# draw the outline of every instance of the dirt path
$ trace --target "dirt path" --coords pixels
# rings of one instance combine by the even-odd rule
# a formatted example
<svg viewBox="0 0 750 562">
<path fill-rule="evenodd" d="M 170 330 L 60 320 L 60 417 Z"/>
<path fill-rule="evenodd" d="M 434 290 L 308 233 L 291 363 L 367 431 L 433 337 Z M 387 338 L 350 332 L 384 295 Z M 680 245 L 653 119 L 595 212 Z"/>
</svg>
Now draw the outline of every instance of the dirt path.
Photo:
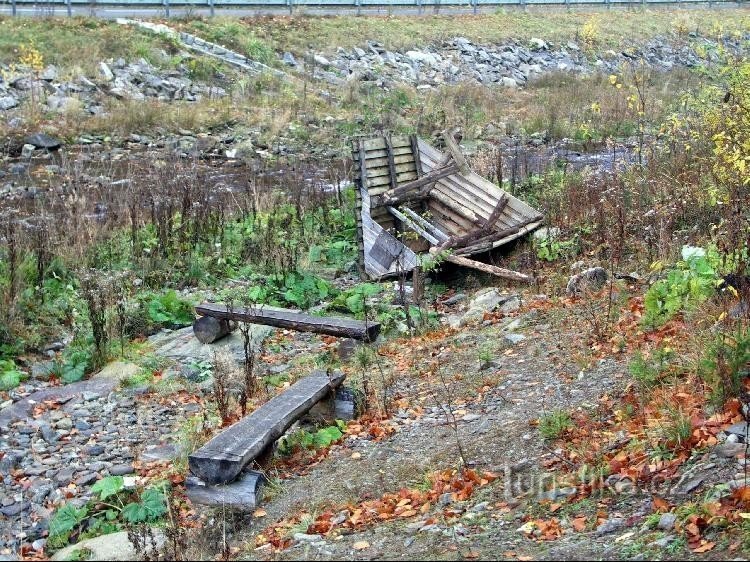
<svg viewBox="0 0 750 562">
<path fill-rule="evenodd" d="M 520 550 L 542 557 L 547 549 L 529 541 L 518 531 L 523 508 L 498 512 L 498 502 L 533 500 L 552 484 L 544 475 L 543 461 L 552 453 L 532 423 L 545 413 L 561 409 L 595 407 L 600 396 L 622 388 L 626 370 L 623 364 L 607 359 L 584 371 L 565 357 L 563 334 L 536 313 L 522 314 L 524 340 L 512 345 L 504 336 L 501 323 L 480 328 L 470 327 L 419 352 L 436 360 L 455 391 L 451 391 L 457 434 L 446 416 L 446 405 L 435 401 L 446 393 L 418 376 L 400 375 L 397 385 L 400 396 L 409 404 L 391 416 L 397 432 L 381 442 L 350 436 L 308 474 L 284 481 L 263 506 L 267 516 L 241 521 L 236 535 L 240 542 L 252 539 L 271 523 L 297 513 L 316 514 L 404 488 L 420 487 L 431 472 L 459 465 L 458 441 L 469 465 L 512 477 L 514 491 L 504 477 L 480 490 L 466 502 L 448 502 L 456 517 L 447 519 L 439 515 L 444 506 L 435 506 L 429 513 L 328 540 L 312 538 L 298 541 L 296 545 L 275 556 L 280 559 L 423 558 L 455 558 L 459 553 L 477 549 L 482 557 L 497 557 L 502 552 Z M 602 556 L 602 547 L 573 545 L 569 556 L 579 556 L 591 549 L 591 555 Z M 479 349 L 491 349 L 495 359 L 485 363 L 477 357 Z M 269 548 L 249 552 L 251 558 L 274 556 Z M 360 550 L 352 549 L 365 541 L 371 546 Z M 424 523 L 430 517 L 439 519 L 437 524 Z M 416 405 L 421 405 L 423 413 L 414 415 Z"/>
</svg>

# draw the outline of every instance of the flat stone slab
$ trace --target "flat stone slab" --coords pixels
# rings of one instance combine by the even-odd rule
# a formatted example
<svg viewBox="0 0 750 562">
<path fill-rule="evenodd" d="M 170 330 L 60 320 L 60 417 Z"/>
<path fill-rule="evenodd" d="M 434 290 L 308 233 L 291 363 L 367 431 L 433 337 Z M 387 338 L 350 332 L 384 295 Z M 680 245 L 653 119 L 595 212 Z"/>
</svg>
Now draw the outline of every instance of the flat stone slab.
<svg viewBox="0 0 750 562">
<path fill-rule="evenodd" d="M 59 561 L 70 560 L 79 555 L 78 551 L 86 550 L 90 555 L 79 559 L 93 561 L 111 561 L 144 560 L 143 554 L 138 552 L 129 540 L 127 531 L 118 532 L 87 539 L 58 551 L 52 556 L 50 560 Z M 165 536 L 159 528 L 153 528 L 157 550 L 162 548 L 165 543 Z M 157 554 L 151 546 L 147 546 L 148 559 L 157 559 Z"/>
<path fill-rule="evenodd" d="M 0 411 L 0 425 L 17 420 L 30 418 L 34 406 L 45 401 L 65 402 L 87 393 L 92 396 L 105 396 L 114 390 L 118 385 L 118 380 L 105 378 L 95 379 L 97 378 L 59 386 L 46 388 L 35 392 Z"/>
<path fill-rule="evenodd" d="M 281 394 L 274 397 L 251 414 L 232 425 L 189 456 L 189 468 L 192 473 L 208 484 L 219 484 L 233 481 L 247 465 L 284 434 L 291 425 L 306 413 L 319 401 L 330 394 L 344 379 L 343 373 L 337 372 L 330 375 L 322 371 L 316 371 L 297 382 Z"/>
<path fill-rule="evenodd" d="M 252 511 L 258 503 L 260 489 L 265 479 L 261 472 L 249 471 L 241 474 L 234 482 L 226 484 L 208 485 L 197 477 L 189 476 L 186 480 L 186 493 L 192 503 L 217 507 L 226 507 L 243 511 Z"/>
</svg>

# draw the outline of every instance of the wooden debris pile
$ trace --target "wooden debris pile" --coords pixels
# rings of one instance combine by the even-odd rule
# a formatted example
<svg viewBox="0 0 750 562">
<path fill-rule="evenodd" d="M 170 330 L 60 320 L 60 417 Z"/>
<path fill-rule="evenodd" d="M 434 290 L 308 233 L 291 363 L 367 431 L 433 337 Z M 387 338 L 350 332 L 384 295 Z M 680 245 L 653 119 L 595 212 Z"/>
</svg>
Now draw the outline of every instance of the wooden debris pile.
<svg viewBox="0 0 750 562">
<path fill-rule="evenodd" d="M 357 140 L 353 144 L 353 158 L 359 173 L 358 186 L 358 238 L 360 254 L 360 268 L 366 277 L 377 278 L 413 270 L 420 265 L 419 253 L 443 254 L 446 261 L 516 281 L 531 282 L 531 276 L 474 260 L 466 257 L 484 253 L 525 235 L 541 225 L 544 218 L 539 212 L 472 171 L 451 133 L 445 135 L 446 155 L 414 135 L 407 137 L 384 137 Z"/>
</svg>

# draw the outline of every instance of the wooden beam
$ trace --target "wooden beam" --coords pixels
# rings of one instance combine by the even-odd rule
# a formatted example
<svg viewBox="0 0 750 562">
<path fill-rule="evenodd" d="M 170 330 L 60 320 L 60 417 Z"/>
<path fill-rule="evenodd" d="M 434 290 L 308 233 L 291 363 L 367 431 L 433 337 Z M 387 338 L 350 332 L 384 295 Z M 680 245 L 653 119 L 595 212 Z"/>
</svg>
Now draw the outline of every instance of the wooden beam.
<svg viewBox="0 0 750 562">
<path fill-rule="evenodd" d="M 229 320 L 215 318 L 211 316 L 203 316 L 195 321 L 193 325 L 193 331 L 196 338 L 203 344 L 210 344 L 222 338 L 232 332 L 235 326 L 231 325 Z"/>
<path fill-rule="evenodd" d="M 412 192 L 416 192 L 420 194 L 416 198 L 426 198 L 428 194 L 426 191 L 420 190 L 420 188 L 429 187 L 441 178 L 457 173 L 459 168 L 454 164 L 450 164 L 436 169 L 428 173 L 417 179 L 401 185 L 396 188 L 384 193 L 378 197 L 378 201 L 373 203 L 373 207 L 378 206 L 393 206 L 401 204 L 403 201 L 408 200 L 407 196 Z"/>
<path fill-rule="evenodd" d="M 311 332 L 372 342 L 377 338 L 380 330 L 380 324 L 338 317 L 323 317 L 313 316 L 291 310 L 279 309 L 264 309 L 260 307 L 239 307 L 231 310 L 225 305 L 219 304 L 205 303 L 194 307 L 198 315 L 270 326 L 305 332 Z"/>
<path fill-rule="evenodd" d="M 396 170 L 391 140 L 389 136 L 384 136 L 384 142 L 385 140 L 388 161 L 389 175 L 390 179 L 391 189 L 395 189 L 397 186 L 397 181 Z"/>
<path fill-rule="evenodd" d="M 460 255 L 480 253 L 492 249 L 494 242 L 513 235 L 517 233 L 530 224 L 541 221 L 543 217 L 537 216 L 525 220 L 509 228 L 499 231 L 476 240 L 474 244 L 456 250 L 456 254 Z"/>
<path fill-rule="evenodd" d="M 344 375 L 340 373 L 329 374 L 322 371 L 317 371 L 298 381 L 287 390 L 271 399 L 249 415 L 232 425 L 189 456 L 188 460 L 190 471 L 208 485 L 232 482 L 247 465 L 258 457 L 286 432 L 289 427 L 311 409 L 315 404 L 328 395 L 344 380 Z"/>
<path fill-rule="evenodd" d="M 457 129 L 452 129 L 444 133 L 444 141 L 454 162 L 458 167 L 462 174 L 467 175 L 472 172 L 463 153 L 462 152 L 458 143 L 455 139 L 454 135 Z"/>
<path fill-rule="evenodd" d="M 495 266 L 474 260 L 451 254 L 449 254 L 443 257 L 447 261 L 463 267 L 468 267 L 506 279 L 522 282 L 529 283 L 533 282 L 534 278 L 529 275 Z"/>
<path fill-rule="evenodd" d="M 439 249 L 444 250 L 448 248 L 458 249 L 466 246 L 476 240 L 485 237 L 498 220 L 510 200 L 507 194 L 503 193 L 497 204 L 488 218 L 483 224 L 476 229 L 462 236 L 454 237 L 442 243 Z"/>
</svg>

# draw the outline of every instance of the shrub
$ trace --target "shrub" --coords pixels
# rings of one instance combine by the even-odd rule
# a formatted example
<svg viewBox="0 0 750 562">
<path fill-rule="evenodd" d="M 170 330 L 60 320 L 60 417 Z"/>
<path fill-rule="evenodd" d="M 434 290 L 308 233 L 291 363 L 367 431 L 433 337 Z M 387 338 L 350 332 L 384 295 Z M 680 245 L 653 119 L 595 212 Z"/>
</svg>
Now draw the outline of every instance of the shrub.
<svg viewBox="0 0 750 562">
<path fill-rule="evenodd" d="M 647 292 L 644 299 L 645 314 L 643 320 L 644 325 L 649 328 L 655 328 L 664 324 L 680 311 L 690 308 L 703 301 L 715 291 L 719 278 L 716 266 L 718 259 L 715 253 L 707 253 L 704 249 L 685 246 L 682 250 L 682 260 L 676 264 L 674 268 L 670 270 L 666 277 L 654 283 Z"/>
<path fill-rule="evenodd" d="M 721 333 L 717 335 L 715 340 L 708 348 L 704 358 L 700 362 L 699 371 L 710 391 L 711 402 L 717 407 L 721 407 L 728 399 L 739 396 L 743 388 L 743 382 L 750 374 L 750 328 L 743 326 L 738 326 L 733 334 L 727 333 Z"/>
<path fill-rule="evenodd" d="M 192 324 L 195 318 L 194 311 L 194 304 L 189 300 L 181 297 L 173 290 L 169 290 L 161 294 L 148 294 L 142 297 L 147 304 L 147 309 L 149 317 L 154 323 L 171 327 L 177 326 L 178 327 Z"/>
<path fill-rule="evenodd" d="M 570 416 L 566 411 L 558 410 L 545 415 L 540 419 L 538 428 L 541 435 L 544 439 L 552 440 L 557 439 L 563 435 L 566 431 L 572 427 L 573 423 Z"/>
<path fill-rule="evenodd" d="M 18 386 L 25 375 L 16 368 L 15 363 L 11 360 L 0 360 L 0 391 L 5 391 L 10 390 Z"/>
</svg>

